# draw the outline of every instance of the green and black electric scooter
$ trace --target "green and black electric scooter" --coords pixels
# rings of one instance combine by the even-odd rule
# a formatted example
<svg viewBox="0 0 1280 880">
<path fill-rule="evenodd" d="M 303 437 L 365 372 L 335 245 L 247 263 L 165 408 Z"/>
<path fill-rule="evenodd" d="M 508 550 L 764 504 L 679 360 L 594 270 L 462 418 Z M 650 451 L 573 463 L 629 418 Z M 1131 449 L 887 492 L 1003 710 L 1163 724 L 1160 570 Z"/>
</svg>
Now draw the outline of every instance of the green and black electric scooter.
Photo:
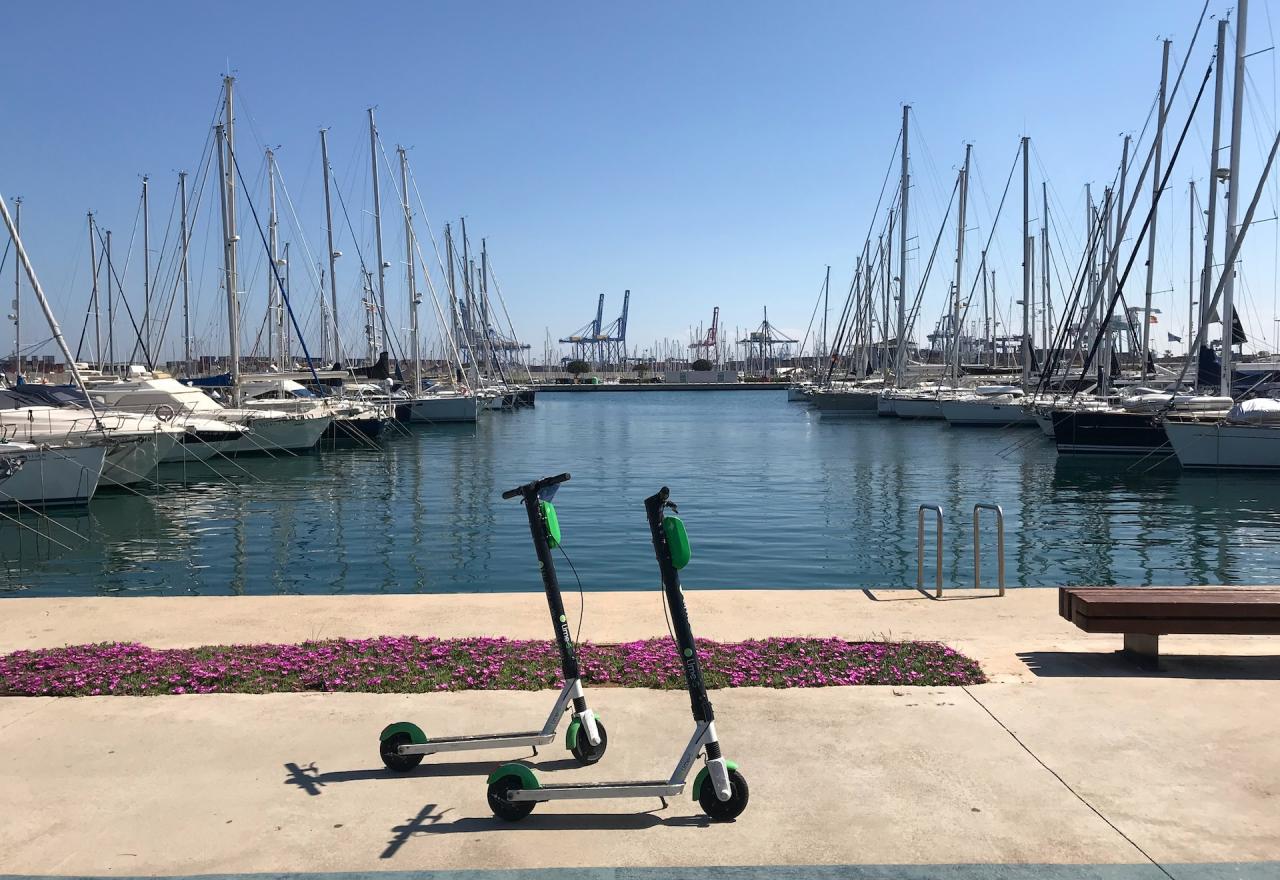
<svg viewBox="0 0 1280 880">
<path fill-rule="evenodd" d="M 502 494 L 503 499 L 521 498 L 524 503 L 538 560 L 556 641 L 559 649 L 564 684 L 541 730 L 428 739 L 420 727 L 410 722 L 398 722 L 387 726 L 380 734 L 380 755 L 386 767 L 404 773 L 416 767 L 426 755 L 434 753 L 531 746 L 535 748 L 553 743 L 560 719 L 566 711 L 572 710 L 572 718 L 567 731 L 566 746 L 581 764 L 590 765 L 600 760 L 607 748 L 607 734 L 604 726 L 588 706 L 581 684 L 579 666 L 562 599 L 551 550 L 560 544 L 561 533 L 556 512 L 551 501 L 559 485 L 571 479 L 568 472 L 525 484 Z"/>
<path fill-rule="evenodd" d="M 488 801 L 496 816 L 512 822 L 528 816 L 537 802 L 576 799 L 658 797 L 664 800 L 682 794 L 688 775 L 700 753 L 705 752 L 706 763 L 693 781 L 692 796 L 713 821 L 730 821 L 745 811 L 749 796 L 748 784 L 734 763 L 723 758 L 717 736 L 713 710 L 704 683 L 678 573 L 689 562 L 690 548 L 684 525 L 678 517 L 665 515 L 666 508 L 676 512 L 676 505 L 668 500 L 669 491 L 666 487 L 644 501 L 662 580 L 662 587 L 674 629 L 673 636 L 681 658 L 696 727 L 694 733 L 670 777 L 665 780 L 542 785 L 529 767 L 520 763 L 507 763 L 488 776 Z"/>
</svg>

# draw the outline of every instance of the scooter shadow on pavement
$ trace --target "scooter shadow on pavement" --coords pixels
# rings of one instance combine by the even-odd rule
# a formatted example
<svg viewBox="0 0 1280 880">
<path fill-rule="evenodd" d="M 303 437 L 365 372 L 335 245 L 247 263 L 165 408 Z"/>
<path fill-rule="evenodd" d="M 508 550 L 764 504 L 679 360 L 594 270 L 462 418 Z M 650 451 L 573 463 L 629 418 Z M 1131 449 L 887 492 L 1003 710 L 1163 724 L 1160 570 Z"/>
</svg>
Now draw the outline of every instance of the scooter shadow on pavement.
<svg viewBox="0 0 1280 880">
<path fill-rule="evenodd" d="M 399 850 L 414 837 L 422 834 L 449 833 L 552 831 L 577 830 L 587 831 L 604 830 L 640 830 L 659 826 L 674 827 L 709 827 L 713 822 L 704 815 L 675 816 L 666 818 L 656 815 L 656 810 L 637 813 L 605 814 L 597 813 L 540 813 L 532 815 L 517 824 L 493 817 L 463 817 L 443 822 L 450 809 L 440 809 L 436 803 L 426 805 L 404 824 L 391 827 L 392 837 L 380 858 L 387 859 L 395 857 Z"/>
<path fill-rule="evenodd" d="M 287 775 L 283 781 L 287 785 L 292 785 L 311 796 L 319 796 L 323 788 L 334 783 L 393 780 L 410 782 L 416 779 L 468 776 L 485 776 L 509 759 L 495 758 L 487 761 L 449 762 L 423 764 L 420 769 L 408 774 L 392 772 L 383 767 L 366 769 L 321 772 L 315 762 L 304 764 L 289 761 L 283 765 Z M 551 772 L 580 767 L 579 763 L 572 759 L 552 759 L 539 761 L 524 758 L 517 760 L 541 771 Z"/>
</svg>

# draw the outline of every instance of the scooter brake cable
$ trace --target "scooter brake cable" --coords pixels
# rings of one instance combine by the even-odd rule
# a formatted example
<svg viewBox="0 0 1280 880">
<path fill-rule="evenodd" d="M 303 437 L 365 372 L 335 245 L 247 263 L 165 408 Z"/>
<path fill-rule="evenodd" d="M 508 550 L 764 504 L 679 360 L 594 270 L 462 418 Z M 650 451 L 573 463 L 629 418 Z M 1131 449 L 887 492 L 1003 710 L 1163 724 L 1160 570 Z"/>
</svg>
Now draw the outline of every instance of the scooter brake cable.
<svg viewBox="0 0 1280 880">
<path fill-rule="evenodd" d="M 577 582 L 580 599 L 580 606 L 578 624 L 574 639 L 574 646 L 576 650 L 580 637 L 581 628 L 585 609 L 585 605 L 583 587 L 581 580 L 573 564 L 571 559 L 563 548 L 563 545 L 557 545 L 559 550 L 571 569 Z"/>
</svg>

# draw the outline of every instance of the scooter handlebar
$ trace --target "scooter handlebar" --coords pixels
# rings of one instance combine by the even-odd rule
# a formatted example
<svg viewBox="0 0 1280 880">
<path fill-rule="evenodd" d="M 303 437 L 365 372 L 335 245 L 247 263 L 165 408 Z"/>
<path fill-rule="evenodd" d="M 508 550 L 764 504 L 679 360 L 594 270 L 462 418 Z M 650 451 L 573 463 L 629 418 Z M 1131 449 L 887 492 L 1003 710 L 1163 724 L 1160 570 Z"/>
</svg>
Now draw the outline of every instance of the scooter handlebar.
<svg viewBox="0 0 1280 880">
<path fill-rule="evenodd" d="M 645 500 L 646 510 L 651 521 L 655 521 L 659 516 L 664 507 L 668 502 L 670 491 L 668 487 L 663 486 L 659 491 Z"/>
<path fill-rule="evenodd" d="M 537 480 L 503 492 L 501 496 L 504 501 L 527 494 L 535 495 L 543 488 L 569 481 L 571 477 L 569 473 L 562 473 L 558 475 Z"/>
</svg>

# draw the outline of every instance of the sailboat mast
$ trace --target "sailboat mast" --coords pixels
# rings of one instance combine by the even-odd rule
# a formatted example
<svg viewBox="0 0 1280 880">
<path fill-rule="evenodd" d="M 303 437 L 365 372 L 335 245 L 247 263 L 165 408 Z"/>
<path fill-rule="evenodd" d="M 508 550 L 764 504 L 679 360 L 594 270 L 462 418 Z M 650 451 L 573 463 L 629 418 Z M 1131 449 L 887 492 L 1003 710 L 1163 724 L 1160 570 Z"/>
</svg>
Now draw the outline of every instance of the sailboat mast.
<svg viewBox="0 0 1280 880">
<path fill-rule="evenodd" d="M 1161 171 L 1161 156 L 1167 109 L 1167 83 L 1170 41 L 1166 39 L 1162 44 L 1162 69 L 1158 103 L 1158 120 L 1154 145 L 1153 190 L 1149 221 L 1148 251 L 1143 319 L 1142 348 L 1142 376 L 1148 375 L 1148 365 L 1151 361 L 1151 350 L 1150 329 L 1151 323 L 1157 223 L 1156 217 L 1162 176 Z"/>
<path fill-rule="evenodd" d="M 1021 141 L 1022 149 L 1023 193 L 1022 252 L 1023 283 L 1022 312 L 1022 384 L 1025 389 L 1030 384 L 1031 362 L 1031 345 L 1029 337 L 1030 319 L 1031 279 L 1029 225 L 1029 137 L 1024 136 Z"/>
<path fill-rule="evenodd" d="M 284 273 L 282 295 L 279 302 L 280 328 L 280 351 L 282 362 L 281 369 L 291 369 L 291 322 L 286 320 L 287 306 L 291 293 L 290 266 L 289 257 L 290 243 L 285 241 L 283 253 Z M 311 366 L 310 361 L 307 366 Z"/>
<path fill-rule="evenodd" d="M 1054 329 L 1052 309 L 1051 289 L 1049 229 L 1049 207 L 1047 197 L 1047 183 L 1042 180 L 1042 218 L 1041 249 L 1042 253 L 1041 268 L 1042 322 L 1045 356 L 1047 361 L 1052 343 L 1051 337 Z"/>
<path fill-rule="evenodd" d="M 1189 183 L 1189 266 L 1188 325 L 1186 333 L 1188 352 L 1196 335 L 1195 309 L 1197 284 L 1195 269 L 1195 235 L 1196 213 L 1196 185 L 1193 178 Z"/>
<path fill-rule="evenodd" d="M 191 369 L 191 334 L 189 284 L 189 243 L 188 210 L 186 181 L 187 173 L 183 170 L 179 175 L 180 221 L 180 275 L 182 290 L 183 324 L 183 359 L 184 369 L 189 373 Z"/>
<path fill-rule="evenodd" d="M 238 235 L 236 231 L 235 179 L 236 173 L 236 156 L 234 144 L 234 107 L 233 94 L 234 78 L 228 75 L 225 79 L 225 150 L 227 158 L 225 197 L 227 284 L 230 350 L 229 355 L 233 399 L 239 400 L 240 368 L 240 330 L 238 290 Z"/>
<path fill-rule="evenodd" d="M 15 260 L 14 269 L 14 297 L 13 302 L 14 344 L 15 383 L 22 372 L 21 323 L 21 266 L 20 261 Z M 14 213 L 15 235 L 20 235 L 22 197 L 17 195 L 14 199 Z"/>
<path fill-rule="evenodd" d="M 820 354 L 821 359 L 826 359 L 827 347 L 827 326 L 829 306 L 829 297 L 830 265 L 827 265 L 823 291 L 823 303 L 822 336 Z M 815 364 L 815 372 L 817 368 Z"/>
<path fill-rule="evenodd" d="M 91 302 L 94 315 L 95 331 L 95 342 L 94 355 L 97 368 L 101 371 L 102 354 L 101 327 L 99 305 L 98 266 L 95 237 L 95 226 L 93 212 L 88 212 L 88 227 L 90 251 L 91 277 Z"/>
<path fill-rule="evenodd" d="M 328 257 L 331 317 L 332 321 L 333 343 L 332 354 L 336 363 L 342 360 L 340 336 L 338 325 L 338 306 L 336 284 L 336 261 L 338 254 L 334 247 L 334 241 L 331 202 L 330 179 L 331 172 L 327 146 L 327 129 L 320 129 L 320 137 L 323 171 Z"/>
<path fill-rule="evenodd" d="M 987 266 L 987 253 L 984 248 L 981 255 L 980 269 L 982 286 L 983 324 L 983 348 L 991 334 L 990 323 L 990 315 L 988 303 Z M 994 340 L 992 340 L 992 366 L 994 366 Z M 979 354 L 979 364 L 983 361 L 980 353 Z"/>
<path fill-rule="evenodd" d="M 381 225 L 379 173 L 377 158 L 377 133 L 374 115 L 374 110 L 371 106 L 368 111 L 370 138 L 376 255 L 378 266 L 378 304 L 382 337 L 381 345 L 385 349 L 388 345 L 388 333 L 386 311 L 385 273 L 387 266 L 383 256 L 382 230 Z"/>
<path fill-rule="evenodd" d="M 410 355 L 414 379 L 413 394 L 419 393 L 420 385 L 419 376 L 420 366 L 418 311 L 419 299 L 416 289 L 416 277 L 414 257 L 414 238 L 411 209 L 408 197 L 408 178 L 406 150 L 402 147 L 398 147 L 401 180 L 402 204 L 404 214 L 408 287 L 410 314 Z"/>
<path fill-rule="evenodd" d="M 1242 115 L 1245 86 L 1246 33 L 1247 23 L 1248 0 L 1239 0 L 1235 46 L 1236 52 L 1233 85 L 1229 179 L 1226 219 L 1226 251 L 1230 255 L 1239 232 L 1236 222 L 1239 198 L 1241 138 L 1242 134 Z M 1222 295 L 1222 309 L 1221 396 L 1228 397 L 1232 396 L 1232 345 L 1234 337 L 1235 315 L 1234 304 L 1235 260 L 1223 267 L 1226 277 Z"/>
<path fill-rule="evenodd" d="M 269 201 L 268 222 L 268 257 L 270 265 L 267 275 L 268 282 L 266 355 L 268 364 L 273 362 L 273 353 L 277 350 L 275 346 L 277 333 L 282 331 L 278 305 L 281 297 L 277 282 L 277 269 L 279 264 L 278 249 L 278 220 L 276 198 L 274 153 L 271 149 L 267 149 L 265 154 L 268 174 L 268 197 Z"/>
<path fill-rule="evenodd" d="M 114 323 L 114 289 L 113 278 L 114 274 L 112 258 L 112 230 L 106 230 L 105 255 L 107 270 L 108 350 L 108 361 L 110 373 L 115 373 Z"/>
<path fill-rule="evenodd" d="M 1218 205 L 1219 161 L 1225 62 L 1225 46 L 1228 21 L 1218 20 L 1215 78 L 1215 96 L 1205 234 L 1205 243 L 1200 292 L 1199 324 L 1203 327 L 1209 323 L 1210 294 L 1213 289 L 1213 273 L 1216 227 L 1216 217 Z M 1197 371 L 1196 389 L 1201 390 Z"/>
<path fill-rule="evenodd" d="M 142 182 L 143 244 L 144 294 L 144 308 L 142 322 L 142 332 L 143 354 L 144 359 L 149 369 L 153 366 L 151 353 L 152 349 L 150 331 L 151 294 L 150 273 L 149 222 L 149 178 L 144 175 Z"/>
<path fill-rule="evenodd" d="M 898 316 L 897 339 L 894 382 L 896 387 L 901 385 L 906 362 L 906 339 L 907 250 L 909 187 L 910 183 L 909 173 L 908 124 L 910 105 L 904 105 L 902 115 L 901 150 L 899 239 Z"/>
<path fill-rule="evenodd" d="M 454 249 L 450 223 L 445 226 L 447 281 L 450 309 L 450 317 L 453 328 L 454 345 L 455 349 L 461 349 L 461 344 L 458 306 L 456 289 Z"/>
<path fill-rule="evenodd" d="M 954 287 L 952 318 L 952 379 L 958 381 L 960 369 L 961 323 L 961 286 L 962 282 L 968 184 L 971 150 L 971 144 L 966 144 L 964 164 L 960 173 Z"/>
</svg>

